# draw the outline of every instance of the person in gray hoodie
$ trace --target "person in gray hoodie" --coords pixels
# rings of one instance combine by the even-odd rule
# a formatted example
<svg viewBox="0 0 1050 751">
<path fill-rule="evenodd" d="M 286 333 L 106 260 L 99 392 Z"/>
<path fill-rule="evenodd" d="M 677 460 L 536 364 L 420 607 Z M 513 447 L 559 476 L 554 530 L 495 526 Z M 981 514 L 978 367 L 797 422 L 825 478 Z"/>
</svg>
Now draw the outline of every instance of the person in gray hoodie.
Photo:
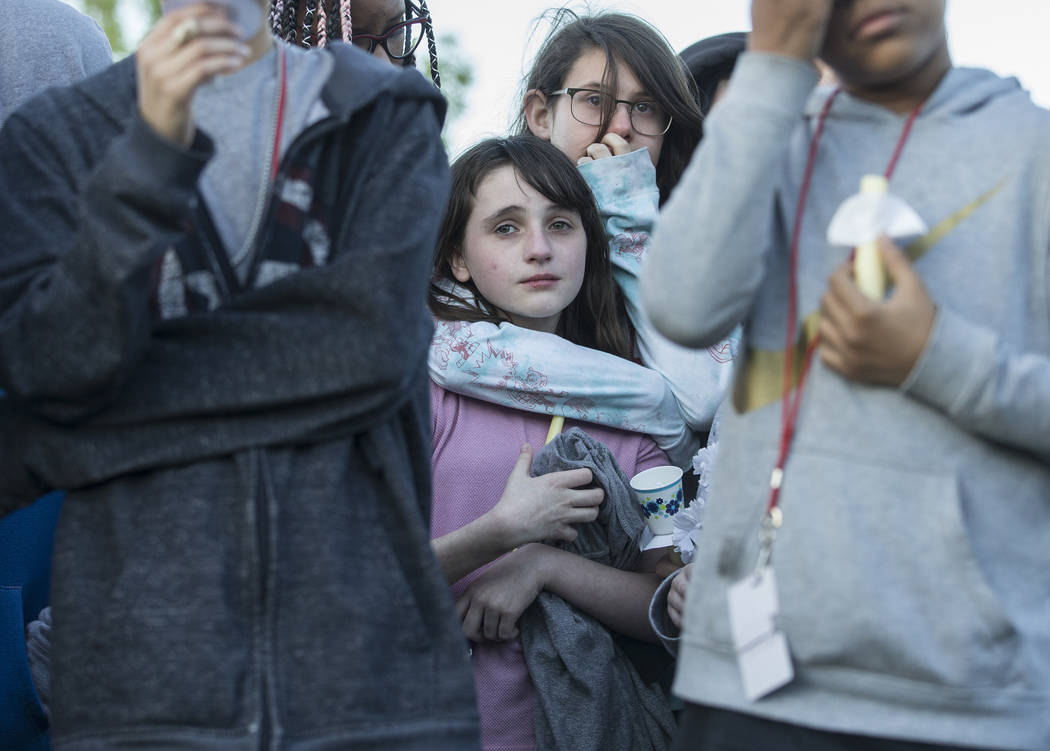
<svg viewBox="0 0 1050 751">
<path fill-rule="evenodd" d="M 719 458 L 686 603 L 675 691 L 689 702 L 678 739 L 679 749 L 857 749 L 978 748 L 1034 751 L 1050 748 L 1050 520 L 1050 272 L 1050 114 L 1034 105 L 1015 80 L 951 65 L 940 0 L 753 0 L 753 31 L 721 103 L 707 120 L 704 142 L 660 218 L 641 288 L 656 327 L 680 343 L 703 347 L 743 322 L 746 344 L 730 405 L 724 410 Z M 879 239 L 879 256 L 894 287 L 884 300 L 861 294 L 849 263 L 851 248 L 829 243 L 826 230 L 839 208 L 868 174 L 888 176 L 889 191 L 910 205 L 929 229 L 906 228 L 897 242 Z M 843 90 L 816 89 L 818 54 L 834 68 Z M 778 599 L 747 600 L 755 584 Z M 753 672 L 756 646 L 773 656 Z M 730 614 L 728 591 L 746 602 Z"/>
<path fill-rule="evenodd" d="M 112 64 L 112 53 L 108 40 L 97 22 L 60 0 L 5 0 L 3 8 L 4 21 L 0 26 L 0 125 L 21 104 L 47 88 L 67 85 Z"/>
<path fill-rule="evenodd" d="M 339 42 L 311 52 L 275 40 L 263 25 L 265 0 L 244 0 L 236 23 L 212 3 L 195 3 L 164 15 L 133 56 L 72 87 L 53 89 L 13 113 L 0 135 L 0 385 L 8 394 L 0 437 L 19 436 L 0 478 L 0 514 L 32 498 L 33 483 L 68 490 L 55 537 L 50 711 L 56 748 L 308 749 L 465 749 L 479 746 L 477 714 L 467 648 L 429 544 L 430 465 L 426 355 L 433 327 L 424 306 L 431 256 L 448 188 L 448 164 L 439 134 L 445 103 L 429 81 Z"/>
<path fill-rule="evenodd" d="M 61 493 L 51 493 L 16 513 L 0 519 L 0 748 L 43 751 L 49 748 L 46 712 L 48 698 L 46 660 L 37 659 L 42 653 L 27 642 L 27 627 L 32 633 L 41 634 L 47 620 L 53 534 L 63 497 Z M 97 22 L 59 0 L 5 0 L 0 28 L 0 124 L 23 103 L 50 87 L 67 85 L 112 65 L 112 54 L 108 40 Z M 7 439 L 17 442 L 19 436 L 13 435 Z M 33 621 L 39 612 L 41 621 Z"/>
</svg>

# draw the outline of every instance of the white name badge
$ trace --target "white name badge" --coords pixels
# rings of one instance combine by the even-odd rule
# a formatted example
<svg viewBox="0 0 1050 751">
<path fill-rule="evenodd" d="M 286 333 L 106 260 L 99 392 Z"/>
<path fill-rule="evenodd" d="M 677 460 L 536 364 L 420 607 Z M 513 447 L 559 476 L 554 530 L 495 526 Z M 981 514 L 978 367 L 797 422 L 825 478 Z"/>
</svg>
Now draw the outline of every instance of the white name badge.
<svg viewBox="0 0 1050 751">
<path fill-rule="evenodd" d="M 757 576 L 749 576 L 731 587 L 728 592 L 728 597 L 731 637 L 736 651 L 745 693 L 749 701 L 756 701 L 790 682 L 794 676 L 790 653 L 785 635 L 777 628 L 776 617 L 779 613 L 779 603 L 773 570 L 767 567 Z"/>
</svg>

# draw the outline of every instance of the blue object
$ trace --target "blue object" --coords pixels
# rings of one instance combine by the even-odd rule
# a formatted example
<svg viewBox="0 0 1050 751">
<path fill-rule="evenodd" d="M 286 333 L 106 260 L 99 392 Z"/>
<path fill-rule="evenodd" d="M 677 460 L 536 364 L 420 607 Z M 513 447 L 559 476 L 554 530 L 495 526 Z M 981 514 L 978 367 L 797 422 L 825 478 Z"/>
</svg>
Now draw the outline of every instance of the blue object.
<svg viewBox="0 0 1050 751">
<path fill-rule="evenodd" d="M 48 723 L 34 688 L 27 660 L 24 631 L 26 625 L 48 604 L 53 536 L 64 495 L 54 491 L 29 506 L 0 519 L 0 748 L 30 751 L 45 751 L 51 747 L 48 741 Z"/>
</svg>

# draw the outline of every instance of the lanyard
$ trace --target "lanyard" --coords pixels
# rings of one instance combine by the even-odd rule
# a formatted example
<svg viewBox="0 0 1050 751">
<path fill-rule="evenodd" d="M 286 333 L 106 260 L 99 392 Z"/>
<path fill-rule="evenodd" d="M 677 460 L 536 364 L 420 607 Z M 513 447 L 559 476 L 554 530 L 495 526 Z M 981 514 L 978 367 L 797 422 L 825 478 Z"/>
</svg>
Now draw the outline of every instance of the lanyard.
<svg viewBox="0 0 1050 751">
<path fill-rule="evenodd" d="M 287 85 L 287 77 L 285 53 L 282 44 L 277 42 L 280 71 L 278 95 L 276 106 L 274 133 L 270 166 L 270 179 L 271 185 L 275 180 L 278 172 L 280 155 L 280 149 L 283 126 Z"/>
<path fill-rule="evenodd" d="M 779 495 L 784 476 L 784 468 L 792 447 L 801 402 L 814 353 L 819 344 L 819 334 L 815 335 L 804 353 L 798 386 L 793 395 L 791 388 L 797 327 L 797 299 L 798 295 L 797 274 L 799 249 L 803 216 L 807 202 L 820 141 L 829 112 L 841 89 L 836 89 L 828 98 L 822 108 L 811 140 L 795 215 L 789 258 L 789 269 L 786 337 L 782 392 L 781 433 L 778 457 L 770 479 L 770 496 L 760 528 L 760 550 L 756 573 L 765 568 L 769 561 L 776 532 L 783 523 L 783 515 L 779 503 Z M 922 108 L 921 103 L 911 113 L 905 123 L 884 174 L 887 180 L 892 177 L 916 119 Z"/>
</svg>

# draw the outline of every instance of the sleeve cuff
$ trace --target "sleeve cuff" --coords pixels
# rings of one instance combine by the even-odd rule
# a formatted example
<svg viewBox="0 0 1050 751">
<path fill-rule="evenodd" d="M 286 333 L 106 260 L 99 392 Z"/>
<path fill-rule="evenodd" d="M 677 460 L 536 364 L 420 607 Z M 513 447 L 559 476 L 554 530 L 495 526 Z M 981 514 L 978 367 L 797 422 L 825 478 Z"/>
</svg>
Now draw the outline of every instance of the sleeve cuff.
<svg viewBox="0 0 1050 751">
<path fill-rule="evenodd" d="M 150 182 L 180 195 L 182 204 L 186 200 L 185 195 L 194 193 L 201 173 L 214 152 L 214 147 L 210 138 L 200 130 L 196 130 L 193 143 L 186 149 L 160 136 L 137 114 L 133 119 L 126 133 L 126 160 L 131 170 L 138 174 L 141 180 Z"/>
<path fill-rule="evenodd" d="M 678 570 L 666 577 L 656 590 L 650 602 L 649 613 L 649 619 L 651 627 L 669 653 L 677 657 L 680 638 L 680 631 L 672 622 L 667 610 L 668 596 L 672 581 L 682 570 Z"/>
<path fill-rule="evenodd" d="M 938 311 L 926 345 L 912 371 L 900 386 L 901 391 L 953 413 L 977 388 L 977 364 L 995 362 L 996 339 L 993 332 L 970 324 L 952 312 L 941 307 Z"/>
<path fill-rule="evenodd" d="M 659 205 L 659 190 L 656 183 L 656 171 L 647 149 L 643 148 L 626 154 L 591 161 L 580 165 L 579 169 L 594 194 L 599 206 L 619 204 L 629 199 L 632 203 L 638 202 L 643 197 L 648 197 L 653 209 L 654 217 Z"/>
</svg>

